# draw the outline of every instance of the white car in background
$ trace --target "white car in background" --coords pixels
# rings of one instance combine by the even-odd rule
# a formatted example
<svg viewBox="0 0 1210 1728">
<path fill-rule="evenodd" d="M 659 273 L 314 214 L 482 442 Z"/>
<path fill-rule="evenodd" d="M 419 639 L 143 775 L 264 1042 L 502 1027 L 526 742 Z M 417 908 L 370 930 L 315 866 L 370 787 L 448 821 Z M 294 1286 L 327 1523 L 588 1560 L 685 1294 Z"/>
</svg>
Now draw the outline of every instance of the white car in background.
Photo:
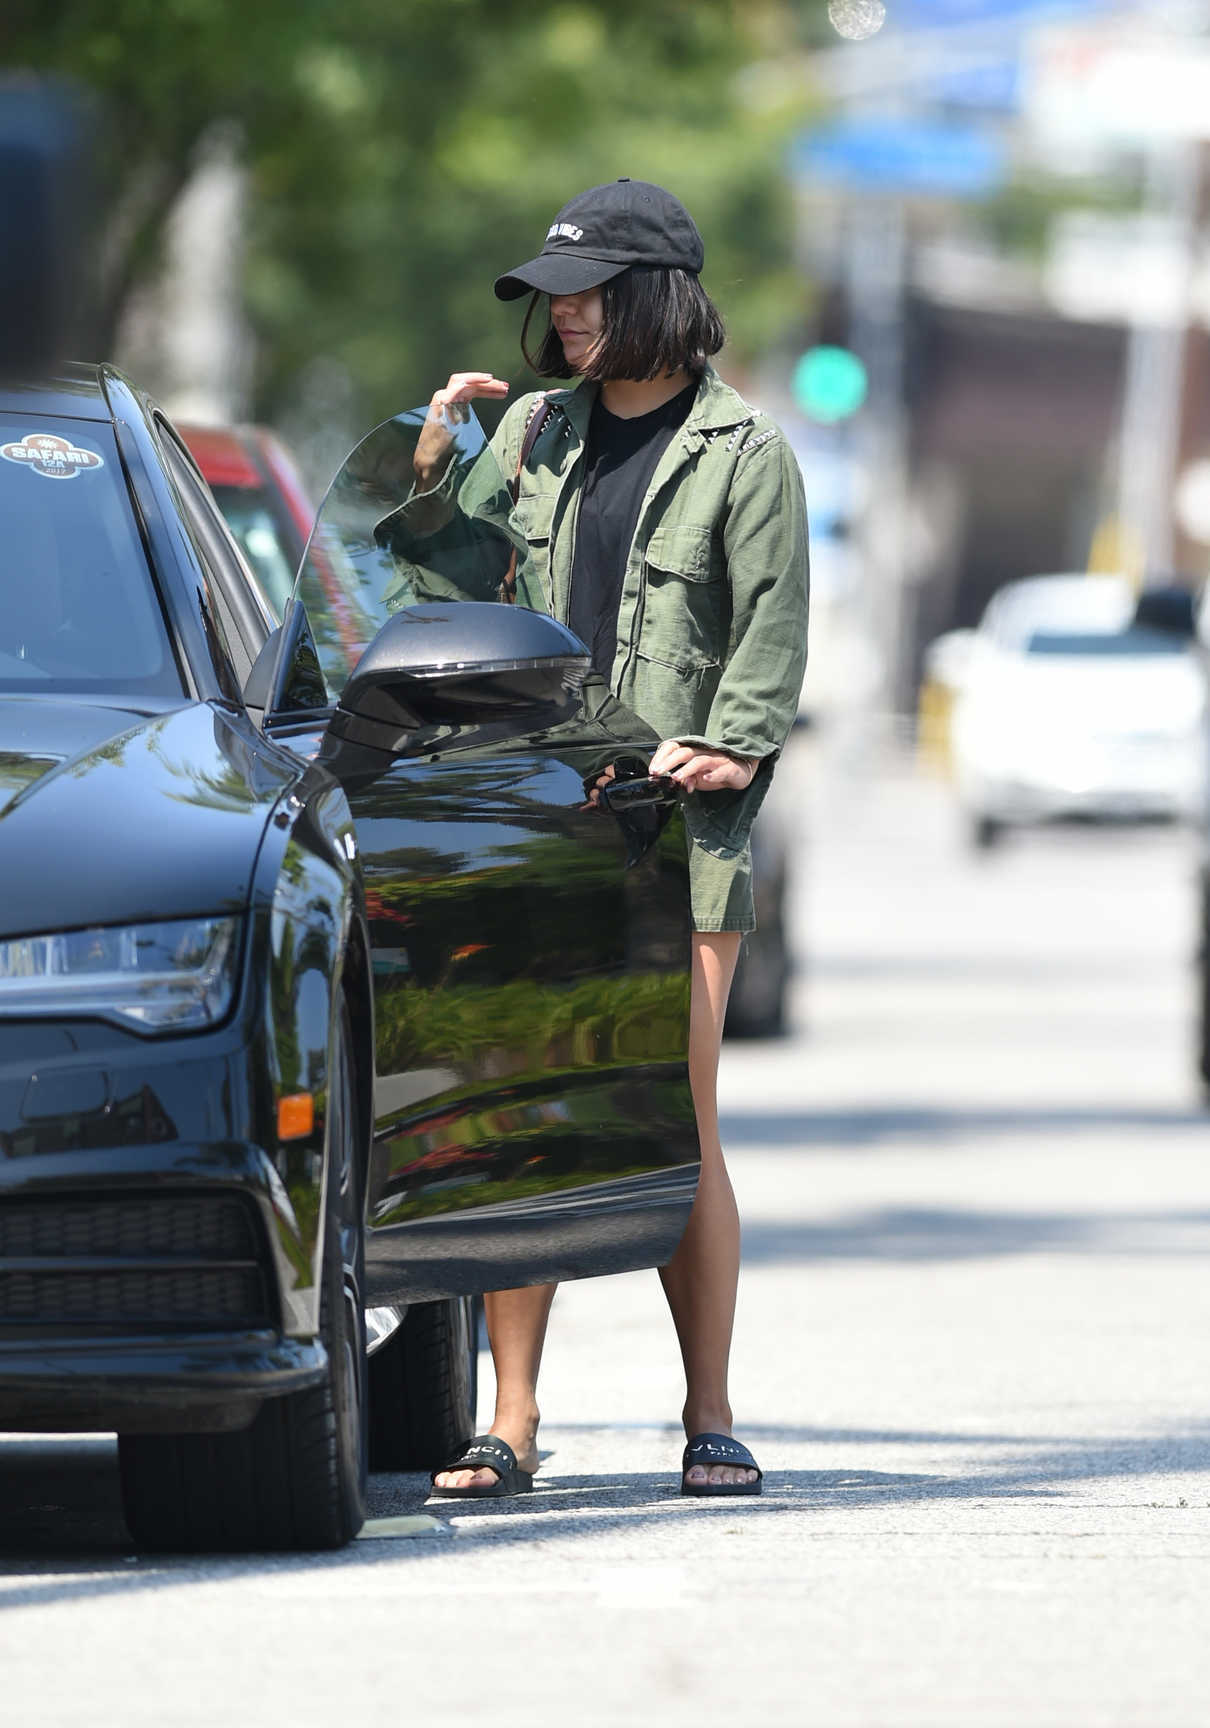
<svg viewBox="0 0 1210 1728">
<path fill-rule="evenodd" d="M 1054 575 L 1011 582 L 995 594 L 967 647 L 953 720 L 953 765 L 958 795 L 976 845 L 991 846 L 1007 826 L 1057 818 L 1194 819 L 1205 798 L 1205 684 L 1192 640 L 1179 632 L 1136 622 L 1136 594 L 1125 578 L 1105 575 Z"/>
</svg>

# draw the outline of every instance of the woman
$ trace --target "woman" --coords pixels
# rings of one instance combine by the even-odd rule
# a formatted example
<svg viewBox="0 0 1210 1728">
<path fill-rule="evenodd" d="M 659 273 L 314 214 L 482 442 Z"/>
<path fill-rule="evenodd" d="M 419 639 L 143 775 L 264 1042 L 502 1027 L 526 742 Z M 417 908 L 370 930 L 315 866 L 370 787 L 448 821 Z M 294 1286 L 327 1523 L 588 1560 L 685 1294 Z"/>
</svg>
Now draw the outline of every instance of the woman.
<svg viewBox="0 0 1210 1728">
<path fill-rule="evenodd" d="M 689 1072 L 701 1146 L 702 1174 L 688 1229 L 661 1277 L 680 1343 L 687 1384 L 682 1493 L 706 1496 L 760 1493 L 762 1475 L 750 1452 L 733 1438 L 727 1376 L 740 1255 L 739 1219 L 718 1136 L 716 1078 L 725 1009 L 742 933 L 754 928 L 748 831 L 795 713 L 805 664 L 808 575 L 805 510 L 799 469 L 781 433 L 718 378 L 708 361 L 725 339 L 721 319 L 699 283 L 704 248 L 689 213 L 670 193 L 642 181 L 621 180 L 580 194 L 558 213 L 539 257 L 496 280 L 499 299 L 533 296 L 522 334 L 523 351 L 540 375 L 582 379 L 577 388 L 522 399 L 506 415 L 492 444 L 503 473 L 518 476 L 515 516 L 529 550 L 516 577 L 518 601 L 551 612 L 580 634 L 615 695 L 660 733 L 650 771 L 674 777 L 686 794 L 693 921 Z M 554 1285 L 488 1294 L 485 1309 L 498 1386 L 492 1431 L 433 1475 L 436 1494 L 477 1498 L 528 1490 L 538 1463 L 537 1378 Z M 417 495 L 439 489 L 449 458 L 449 425 L 475 397 L 504 398 L 509 386 L 488 373 L 457 373 L 435 395 L 416 455 Z M 535 311 L 550 316 L 536 355 L 525 346 Z"/>
</svg>

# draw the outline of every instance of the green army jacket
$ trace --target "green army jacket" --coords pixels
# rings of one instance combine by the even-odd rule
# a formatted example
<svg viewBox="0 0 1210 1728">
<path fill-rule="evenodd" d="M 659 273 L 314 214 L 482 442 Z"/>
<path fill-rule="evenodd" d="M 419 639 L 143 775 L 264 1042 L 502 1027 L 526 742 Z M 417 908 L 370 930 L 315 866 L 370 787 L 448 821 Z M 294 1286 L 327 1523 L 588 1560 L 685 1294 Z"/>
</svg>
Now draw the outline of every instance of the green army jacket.
<svg viewBox="0 0 1210 1728">
<path fill-rule="evenodd" d="M 762 760 L 747 791 L 697 794 L 686 800 L 689 828 L 700 845 L 723 857 L 742 849 L 797 710 L 806 661 L 809 582 L 806 515 L 800 469 L 782 433 L 707 367 L 685 425 L 663 454 L 643 503 L 624 574 L 612 684 L 614 694 L 665 737 Z M 595 385 L 583 383 L 548 395 L 552 408 L 521 475 L 515 518 L 530 551 L 518 572 L 518 602 L 568 618 L 579 485 Z M 492 442 L 501 471 L 512 476 L 534 397 L 513 403 Z"/>
<path fill-rule="evenodd" d="M 799 465 L 780 430 L 707 367 L 689 415 L 656 467 L 640 512 L 624 575 L 611 686 L 615 695 L 663 737 L 761 760 L 748 789 L 691 794 L 684 801 L 693 840 L 716 856 L 730 857 L 742 850 L 796 713 L 806 662 L 809 576 L 806 513 Z M 526 461 L 510 526 L 527 549 L 517 568 L 517 602 L 567 621 L 578 509 L 588 424 L 598 387 L 587 382 L 546 395 L 552 407 Z M 536 397 L 529 394 L 511 405 L 490 444 L 502 475 L 512 477 Z M 492 465 L 477 466 L 459 487 L 459 507 L 482 521 L 509 507 Z M 399 514 L 420 530 L 427 495 L 415 496 Z"/>
</svg>

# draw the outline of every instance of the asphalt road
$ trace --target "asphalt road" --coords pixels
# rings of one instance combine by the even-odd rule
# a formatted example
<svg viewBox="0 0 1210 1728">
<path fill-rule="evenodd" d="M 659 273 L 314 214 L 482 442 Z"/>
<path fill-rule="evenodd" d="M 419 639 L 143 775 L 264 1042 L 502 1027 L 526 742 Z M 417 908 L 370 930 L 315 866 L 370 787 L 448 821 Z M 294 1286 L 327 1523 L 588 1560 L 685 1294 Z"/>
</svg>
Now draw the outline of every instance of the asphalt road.
<svg viewBox="0 0 1210 1728">
<path fill-rule="evenodd" d="M 378 1525 L 344 1554 L 317 1558 L 155 1563 L 131 1556 L 121 1532 L 111 1440 L 0 1438 L 0 1654 L 4 1719 L 15 1724 L 390 1723 L 809 1723 L 818 1728 L 1053 1724 L 1062 1728 L 1201 1728 L 1210 1716 L 1210 1276 L 1210 1124 L 1193 1085 L 1190 1052 L 1191 851 L 1179 833 L 1087 831 L 1026 837 L 985 860 L 964 855 L 942 791 L 893 763 L 872 774 L 862 757 L 839 745 L 797 765 L 808 867 L 795 922 L 808 964 L 797 989 L 796 1036 L 779 1045 L 728 1047 L 722 1085 L 728 1143 L 745 1221 L 745 1267 L 734 1371 L 735 1412 L 768 1475 L 763 1499 L 706 1505 L 677 1496 L 679 1372 L 654 1274 L 566 1287 L 556 1306 L 543 1389 L 547 1456 L 533 1501 L 433 1508 L 421 1535 Z M 425 1486 L 415 1477 L 375 1477 L 372 1512 L 383 1520 L 422 1512 Z"/>
</svg>

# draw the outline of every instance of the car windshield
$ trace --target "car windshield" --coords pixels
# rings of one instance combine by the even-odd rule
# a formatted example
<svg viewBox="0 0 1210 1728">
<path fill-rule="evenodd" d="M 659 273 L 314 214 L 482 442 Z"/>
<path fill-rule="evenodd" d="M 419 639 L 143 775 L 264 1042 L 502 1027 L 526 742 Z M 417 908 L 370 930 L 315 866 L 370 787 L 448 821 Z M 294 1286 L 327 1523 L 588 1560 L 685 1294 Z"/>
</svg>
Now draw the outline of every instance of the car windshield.
<svg viewBox="0 0 1210 1728">
<path fill-rule="evenodd" d="M 1031 655 L 1095 657 L 1107 658 L 1180 655 L 1189 652 L 1188 639 L 1176 632 L 1139 627 L 1113 632 L 1034 631 L 1027 640 L 1026 652 Z"/>
<path fill-rule="evenodd" d="M 356 447 L 333 480 L 323 501 L 294 588 L 305 606 L 315 638 L 329 696 L 335 702 L 362 653 L 392 613 L 422 601 L 496 598 L 514 552 L 523 560 L 526 543 L 512 525 L 506 488 L 493 454 L 473 413 L 450 429 L 448 450 L 439 479 L 424 491 L 416 487 L 414 459 L 429 408 L 425 405 L 383 422 Z"/>
<path fill-rule="evenodd" d="M 5 527 L 0 549 L 0 692 L 180 695 L 183 689 L 145 552 L 140 539 L 111 427 L 101 422 L 10 415 L 0 419 L 0 519 Z"/>
</svg>

